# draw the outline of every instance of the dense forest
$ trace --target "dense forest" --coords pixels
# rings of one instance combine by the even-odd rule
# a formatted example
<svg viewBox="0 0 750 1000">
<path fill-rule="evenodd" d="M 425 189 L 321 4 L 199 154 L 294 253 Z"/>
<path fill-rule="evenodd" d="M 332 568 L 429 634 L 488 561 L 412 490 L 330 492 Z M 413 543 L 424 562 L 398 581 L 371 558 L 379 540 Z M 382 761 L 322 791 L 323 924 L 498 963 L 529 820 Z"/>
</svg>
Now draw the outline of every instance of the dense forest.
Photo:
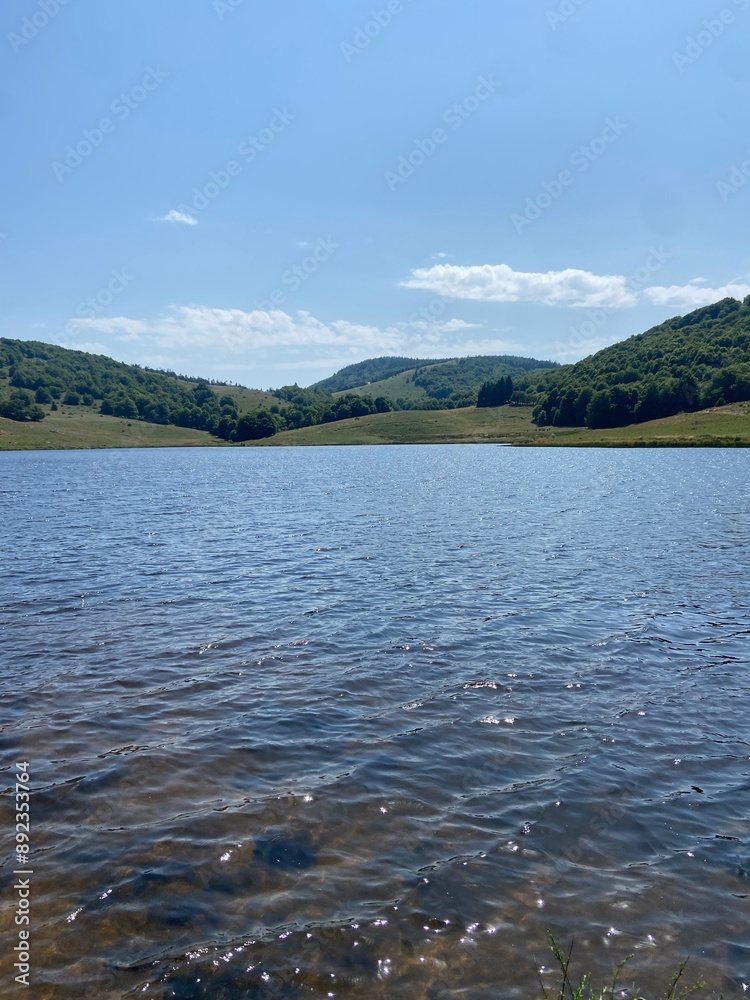
<svg viewBox="0 0 750 1000">
<path fill-rule="evenodd" d="M 750 399 L 750 300 L 749 296 L 743 303 L 731 298 L 671 320 L 646 332 L 607 348 L 578 363 L 545 376 L 533 418 L 541 426 L 587 426 L 593 429 L 618 427 Z"/>
</svg>

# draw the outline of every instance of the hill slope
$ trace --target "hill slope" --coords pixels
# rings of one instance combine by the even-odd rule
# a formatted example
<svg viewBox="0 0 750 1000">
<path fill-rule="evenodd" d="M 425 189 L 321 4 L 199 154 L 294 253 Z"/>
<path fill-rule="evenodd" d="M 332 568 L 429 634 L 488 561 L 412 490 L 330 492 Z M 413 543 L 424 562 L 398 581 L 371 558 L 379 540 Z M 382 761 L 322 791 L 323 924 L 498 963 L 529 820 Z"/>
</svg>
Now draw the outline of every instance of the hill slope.
<svg viewBox="0 0 750 1000">
<path fill-rule="evenodd" d="M 586 447 L 750 447 L 750 404 L 742 403 L 692 414 L 683 414 L 621 429 L 591 430 L 584 428 L 541 428 L 532 423 L 530 409 L 507 406 L 490 409 L 467 408 L 433 412 L 425 411 L 392 412 L 284 432 L 254 445 L 271 446 L 331 446 L 472 443 L 476 444 L 503 443 L 517 446 Z"/>
<path fill-rule="evenodd" d="M 310 388 L 332 393 L 344 392 L 351 389 L 362 388 L 372 383 L 379 382 L 407 371 L 412 371 L 422 363 L 418 359 L 390 356 L 367 360 L 347 366 L 329 377 L 314 384 Z"/>
<path fill-rule="evenodd" d="M 132 421 L 100 414 L 95 408 L 81 406 L 69 408 L 63 406 L 47 415 L 41 422 L 21 422 L 0 417 L 0 451 L 132 448 L 173 447 L 227 447 L 226 443 L 206 432 L 169 425 L 160 425 L 138 420 Z"/>
<path fill-rule="evenodd" d="M 202 431 L 227 439 L 243 414 L 274 404 L 285 405 L 282 400 L 263 392 L 219 385 L 122 363 L 106 357 L 37 342 L 0 338 L 0 417 L 24 423 L 42 420 L 62 407 L 69 409 L 78 407 L 107 416 Z"/>
<path fill-rule="evenodd" d="M 750 300 L 749 296 L 743 303 L 731 298 L 671 320 L 646 332 L 607 348 L 578 363 L 547 376 L 545 390 L 534 412 L 535 419 L 540 426 L 571 426 L 596 428 L 619 427 L 670 416 L 683 411 L 691 412 L 750 399 Z"/>
<path fill-rule="evenodd" d="M 332 392 L 350 391 L 374 397 L 382 396 L 394 404 L 417 404 L 431 400 L 459 406 L 474 405 L 478 391 L 485 382 L 507 376 L 514 378 L 528 375 L 532 372 L 559 369 L 557 363 L 530 358 L 500 355 L 496 356 L 481 356 L 443 360 L 419 360 L 399 358 L 375 359 L 348 367 L 312 388 L 326 388 Z M 366 375 L 365 381 L 354 381 Z"/>
</svg>

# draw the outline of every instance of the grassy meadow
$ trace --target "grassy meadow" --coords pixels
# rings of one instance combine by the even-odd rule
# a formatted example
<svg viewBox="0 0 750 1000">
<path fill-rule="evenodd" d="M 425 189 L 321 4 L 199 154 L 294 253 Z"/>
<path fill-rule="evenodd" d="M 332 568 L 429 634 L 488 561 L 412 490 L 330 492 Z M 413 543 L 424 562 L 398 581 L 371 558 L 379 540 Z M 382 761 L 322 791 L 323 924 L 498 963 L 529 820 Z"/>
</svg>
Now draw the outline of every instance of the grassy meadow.
<svg viewBox="0 0 750 1000">
<path fill-rule="evenodd" d="M 44 420 L 37 422 L 21 422 L 0 418 L 0 450 L 43 450 L 168 447 L 226 446 L 224 442 L 205 432 L 169 425 L 160 425 L 102 415 L 92 407 L 63 407 L 57 411 L 48 412 Z"/>
<path fill-rule="evenodd" d="M 750 446 L 750 402 L 690 414 L 683 414 L 629 427 L 594 431 L 583 428 L 538 428 L 531 421 L 531 409 L 505 406 L 495 409 L 466 409 L 439 411 L 407 411 L 378 414 L 284 432 L 260 442 L 252 442 L 253 446 L 303 446 L 381 444 L 493 443 L 511 444 L 518 446 L 588 446 L 611 447 L 664 446 Z"/>
<path fill-rule="evenodd" d="M 608 430 L 593 431 L 581 428 L 537 428 L 531 421 L 531 409 L 505 406 L 495 409 L 465 409 L 438 411 L 401 411 L 356 418 L 280 433 L 271 438 L 243 444 L 248 447 L 404 444 L 495 443 L 519 446 L 579 446 L 618 447 L 677 446 L 750 446 L 750 402 L 689 414 L 683 414 L 643 424 Z M 92 407 L 75 406 L 49 412 L 43 421 L 23 423 L 0 418 L 0 450 L 8 450 L 231 446 L 204 431 L 104 416 Z M 237 389 L 238 402 L 245 410 L 263 406 L 262 393 Z"/>
<path fill-rule="evenodd" d="M 408 371 L 377 382 L 370 383 L 341 392 L 334 395 L 345 395 L 346 392 L 362 396 L 366 395 L 375 398 L 381 395 L 394 400 L 420 401 L 428 397 L 423 388 L 415 384 L 413 380 L 416 369 Z"/>
<path fill-rule="evenodd" d="M 237 386 L 213 385 L 212 389 L 219 398 L 229 396 L 233 399 L 240 414 L 251 412 L 277 405 L 283 408 L 287 405 L 283 400 L 269 392 Z"/>
</svg>

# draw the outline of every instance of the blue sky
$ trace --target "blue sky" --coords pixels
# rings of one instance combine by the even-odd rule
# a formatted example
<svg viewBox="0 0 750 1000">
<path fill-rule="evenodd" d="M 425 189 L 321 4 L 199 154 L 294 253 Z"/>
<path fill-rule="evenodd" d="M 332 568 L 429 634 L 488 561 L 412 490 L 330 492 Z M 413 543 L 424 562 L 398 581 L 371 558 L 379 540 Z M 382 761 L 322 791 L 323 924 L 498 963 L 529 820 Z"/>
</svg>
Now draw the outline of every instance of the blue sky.
<svg viewBox="0 0 750 1000">
<path fill-rule="evenodd" d="M 179 0 L 18 0 L 0 12 L 0 113 L 4 142 L 0 243 L 0 334 L 92 350 L 124 360 L 263 387 L 317 381 L 347 363 L 386 353 L 428 357 L 507 352 L 568 361 L 725 295 L 750 295 L 750 116 L 750 0 L 633 0 L 621 5 L 605 0 Z"/>
</svg>

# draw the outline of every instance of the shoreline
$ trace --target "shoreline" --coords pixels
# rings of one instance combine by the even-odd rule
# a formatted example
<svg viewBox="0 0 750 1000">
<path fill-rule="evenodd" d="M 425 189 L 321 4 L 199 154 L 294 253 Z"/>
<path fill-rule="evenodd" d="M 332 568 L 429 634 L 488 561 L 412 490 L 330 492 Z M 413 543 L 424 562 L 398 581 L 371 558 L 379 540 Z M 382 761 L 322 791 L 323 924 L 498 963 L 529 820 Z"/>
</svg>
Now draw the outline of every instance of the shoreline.
<svg viewBox="0 0 750 1000">
<path fill-rule="evenodd" d="M 379 445 L 487 444 L 515 447 L 548 448 L 573 447 L 598 448 L 750 448 L 750 401 L 618 428 L 591 430 L 584 428 L 554 427 L 539 428 L 532 423 L 530 409 L 504 406 L 496 409 L 412 410 L 376 414 L 280 432 L 266 439 L 236 443 L 226 442 L 203 431 L 107 416 L 77 407 L 49 413 L 42 422 L 16 422 L 0 417 L 0 451 L 120 450 L 124 448 L 305 447 Z"/>
</svg>

